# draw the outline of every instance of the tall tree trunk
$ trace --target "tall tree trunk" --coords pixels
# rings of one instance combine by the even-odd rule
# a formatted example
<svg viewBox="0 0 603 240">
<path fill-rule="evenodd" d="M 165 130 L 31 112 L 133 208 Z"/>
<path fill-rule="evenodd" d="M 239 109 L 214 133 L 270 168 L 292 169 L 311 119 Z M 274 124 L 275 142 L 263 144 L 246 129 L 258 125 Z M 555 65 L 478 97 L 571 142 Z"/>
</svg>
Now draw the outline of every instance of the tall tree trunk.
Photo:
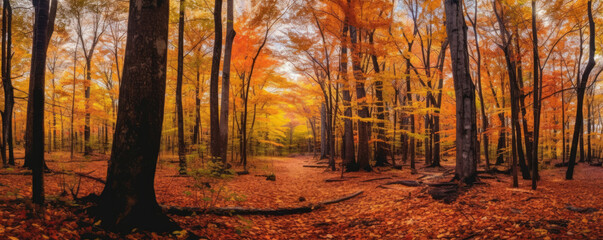
<svg viewBox="0 0 603 240">
<path fill-rule="evenodd" d="M 177 71 L 176 100 L 178 136 L 178 146 L 179 168 L 179 175 L 187 175 L 186 149 L 184 138 L 184 122 L 182 98 L 183 72 L 183 66 L 184 30 L 185 4 L 186 4 L 185 0 L 180 0 L 179 16 L 178 33 L 178 51 L 177 60 L 178 62 Z"/>
<path fill-rule="evenodd" d="M 74 50 L 73 67 L 73 80 L 71 109 L 70 128 L 70 159 L 73 160 L 74 151 L 75 143 L 75 139 L 76 135 L 74 127 L 75 107 L 76 82 L 77 78 L 77 74 L 76 70 L 77 66 L 77 50 L 79 42 L 77 41 L 76 40 L 76 45 Z"/>
<path fill-rule="evenodd" d="M 534 127 L 532 147 L 532 154 L 531 158 L 532 166 L 532 189 L 536 190 L 537 186 L 538 174 L 538 148 L 540 124 L 541 96 L 541 90 L 540 85 L 542 84 L 540 76 L 540 68 L 538 44 L 538 38 L 536 22 L 536 4 L 535 0 L 532 0 L 532 34 L 533 56 L 533 115 L 534 119 L 533 121 Z"/>
<path fill-rule="evenodd" d="M 91 102 L 90 98 L 91 90 L 91 55 L 86 56 L 86 70 L 85 93 L 85 114 L 84 137 L 84 156 L 91 154 L 91 146 L 90 137 L 91 131 L 90 127 L 91 115 Z"/>
<path fill-rule="evenodd" d="M 210 145 L 212 161 L 218 161 L 221 156 L 220 150 L 222 150 L 220 146 L 219 111 L 218 93 L 219 75 L 220 64 L 222 49 L 222 0 L 215 0 L 214 11 L 214 41 L 210 82 Z"/>
<path fill-rule="evenodd" d="M 383 98 L 383 83 L 378 76 L 375 81 L 376 112 L 377 118 L 377 142 L 374 157 L 376 162 L 375 166 L 385 166 L 387 156 L 387 152 L 388 148 L 385 133 L 385 118 Z M 372 53 L 370 57 L 372 61 L 373 67 L 375 74 L 380 74 L 380 69 L 377 57 L 375 53 Z M 369 33 L 369 44 L 374 45 L 374 31 L 371 33 Z"/>
<path fill-rule="evenodd" d="M 474 34 L 476 51 L 477 55 L 477 64 L 476 68 L 477 72 L 477 81 L 476 79 L 478 90 L 478 95 L 480 103 L 481 116 L 482 124 L 482 140 L 484 151 L 485 162 L 486 166 L 486 170 L 490 170 L 489 151 L 489 143 L 488 136 L 486 133 L 488 126 L 488 118 L 485 112 L 485 102 L 483 96 L 482 84 L 481 79 L 481 54 L 477 29 L 477 14 L 478 4 L 479 3 L 475 2 L 474 11 L 474 17 L 471 21 Z"/>
<path fill-rule="evenodd" d="M 456 160 L 456 170 L 455 177 L 461 181 L 468 183 L 473 183 L 477 177 L 478 144 L 477 139 L 476 109 L 475 98 L 475 88 L 471 80 L 469 65 L 469 58 L 467 46 L 467 27 L 463 16 L 462 3 L 457 0 L 445 0 L 446 24 L 446 30 L 450 45 L 454 85 L 456 98 Z"/>
<path fill-rule="evenodd" d="M 34 134 L 32 125 L 34 120 L 32 115 L 28 114 L 26 121 L 25 138 L 24 136 L 25 146 L 25 152 L 24 163 L 23 167 L 28 168 L 32 168 L 32 164 L 31 159 L 29 153 L 33 152 L 32 145 L 30 144 L 33 140 Z M 58 2 L 57 4 L 57 0 L 51 0 L 50 8 L 46 7 L 46 22 L 42 24 L 47 28 L 46 33 L 43 40 L 39 41 L 45 41 L 45 47 L 44 51 L 46 52 L 54 29 L 54 25 Z M 33 87 L 34 85 L 32 76 L 30 74 L 29 86 L 29 90 L 27 106 L 27 113 L 33 111 Z M 36 60 L 37 52 L 32 50 L 31 62 L 32 68 Z M 35 30 L 38 23 L 34 22 L 34 28 Z M 29 70 L 33 73 L 34 69 L 33 68 Z M 47 168 L 45 163 L 43 163 L 45 169 Z M 39 2 L 34 1 L 35 5 Z M 41 66 L 45 69 L 45 65 Z"/>
<path fill-rule="evenodd" d="M 352 114 L 350 87 L 349 81 L 347 73 L 348 67 L 348 60 L 347 47 L 348 41 L 347 33 L 349 29 L 348 24 L 348 17 L 346 13 L 342 33 L 341 46 L 340 69 L 343 82 L 342 100 L 344 107 L 344 117 L 343 150 L 343 160 L 345 164 L 346 171 L 358 171 L 358 166 L 355 160 L 354 135 L 353 129 Z"/>
<path fill-rule="evenodd" d="M 369 118 L 369 112 L 366 99 L 366 94 L 364 86 L 366 79 L 362 72 L 362 68 L 360 64 L 361 54 L 359 51 L 358 40 L 360 39 L 357 28 L 354 26 L 349 26 L 351 45 L 351 50 L 353 65 L 353 71 L 356 82 L 356 93 L 358 104 L 358 118 L 359 116 L 358 124 L 358 150 L 357 163 L 360 169 L 367 171 L 373 171 L 369 161 L 369 128 L 369 122 L 367 122 L 367 118 Z"/>
<path fill-rule="evenodd" d="M 102 225 L 110 229 L 124 232 L 135 228 L 153 231 L 172 231 L 178 228 L 162 211 L 156 200 L 154 186 L 154 181 L 156 166 L 160 143 L 164 109 L 166 74 L 169 1 L 151 0 L 131 0 L 129 10 L 128 31 L 122 81 L 120 90 L 116 129 L 107 174 L 106 182 L 97 211 L 98 216 L 102 221 Z"/>
<path fill-rule="evenodd" d="M 566 179 L 569 180 L 573 179 L 573 175 L 574 167 L 576 161 L 577 147 L 578 141 L 583 128 L 583 105 L 585 92 L 589 76 L 591 72 L 595 65 L 595 61 L 594 57 L 595 53 L 595 28 L 592 11 L 592 4 L 591 0 L 589 0 L 587 5 L 588 9 L 589 35 L 589 59 L 587 64 L 582 75 L 580 82 L 577 83 L 577 103 L 576 107 L 577 109 L 574 130 L 570 152 L 568 168 L 566 172 Z"/>
<path fill-rule="evenodd" d="M 431 167 L 440 167 L 440 155 L 441 151 L 440 136 L 440 117 L 442 98 L 442 93 L 444 77 L 443 76 L 443 70 L 445 59 L 446 53 L 449 43 L 448 38 L 442 42 L 440 52 L 438 58 L 438 71 L 439 79 L 437 89 L 437 99 L 434 101 L 435 113 L 432 117 L 433 137 L 433 155 L 432 160 Z"/>
<path fill-rule="evenodd" d="M 3 159 L 6 159 L 6 155 L 5 148 L 8 147 L 8 165 L 15 165 L 14 159 L 13 142 L 13 126 L 12 122 L 14 102 L 14 89 L 12 83 L 11 69 L 12 51 L 12 8 L 9 0 L 3 0 L 3 15 L 2 19 L 3 23 L 2 40 L 2 72 L 5 106 L 3 117 L 3 147 L 2 151 Z"/>
<path fill-rule="evenodd" d="M 412 102 L 412 91 L 411 86 L 410 69 L 411 67 L 410 58 L 406 58 L 406 68 L 405 72 L 406 78 L 406 87 L 407 97 L 406 95 L 407 106 L 412 107 L 413 103 Z M 408 150 L 407 152 L 410 157 L 410 168 L 414 170 L 415 169 L 415 158 L 416 154 L 415 149 L 415 141 L 416 141 L 414 136 L 410 136 L 407 134 L 404 136 L 409 140 L 409 144 L 407 148 Z M 410 130 L 411 134 L 415 134 L 415 115 L 412 108 L 411 110 L 408 122 L 410 125 Z M 410 52 L 412 48 L 412 42 L 408 44 L 409 50 Z"/>
<path fill-rule="evenodd" d="M 221 157 L 223 164 L 226 164 L 228 145 L 228 126 L 229 104 L 230 73 L 230 66 L 232 51 L 232 47 L 233 43 L 236 33 L 233 27 L 234 18 L 233 9 L 233 0 L 227 0 L 227 33 L 225 45 L 225 49 L 223 66 L 222 83 L 220 123 L 219 130 L 220 133 Z"/>
<path fill-rule="evenodd" d="M 44 104 L 45 100 L 44 95 L 45 81 L 46 55 L 48 42 L 46 39 L 49 33 L 47 30 L 49 15 L 49 4 L 48 0 L 39 0 L 34 2 L 35 13 L 34 34 L 32 50 L 34 60 L 31 64 L 31 71 L 30 78 L 33 86 L 30 88 L 31 104 L 32 108 L 28 108 L 27 116 L 31 119 L 31 140 L 29 143 L 30 147 L 26 149 L 31 161 L 32 175 L 32 198 L 34 203 L 40 206 L 44 203 L 44 190 L 43 179 L 44 157 Z"/>
</svg>

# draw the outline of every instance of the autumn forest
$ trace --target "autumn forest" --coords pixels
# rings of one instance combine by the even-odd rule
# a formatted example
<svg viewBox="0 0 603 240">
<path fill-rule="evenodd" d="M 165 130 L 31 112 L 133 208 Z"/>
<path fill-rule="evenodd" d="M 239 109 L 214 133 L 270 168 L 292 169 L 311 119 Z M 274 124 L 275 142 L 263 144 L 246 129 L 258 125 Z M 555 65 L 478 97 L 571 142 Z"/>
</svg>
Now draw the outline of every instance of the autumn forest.
<svg viewBox="0 0 603 240">
<path fill-rule="evenodd" d="M 529 239 L 599 239 L 603 237 L 603 27 L 603 0 L 110 0 L 1 0 L 1 96 L 0 239 Z"/>
</svg>

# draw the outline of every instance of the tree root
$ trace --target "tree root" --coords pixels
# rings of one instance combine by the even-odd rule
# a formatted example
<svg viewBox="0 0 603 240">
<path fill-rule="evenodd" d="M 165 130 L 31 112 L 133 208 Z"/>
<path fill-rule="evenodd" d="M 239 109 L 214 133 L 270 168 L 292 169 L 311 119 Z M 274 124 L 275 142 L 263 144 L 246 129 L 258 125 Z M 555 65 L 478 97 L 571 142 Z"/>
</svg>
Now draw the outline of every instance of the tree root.
<svg viewBox="0 0 603 240">
<path fill-rule="evenodd" d="M 363 191 L 360 191 L 337 199 L 320 202 L 316 204 L 310 204 L 306 206 L 269 209 L 262 209 L 238 207 L 207 208 L 209 209 L 190 207 L 163 206 L 164 211 L 168 214 L 187 216 L 194 214 L 211 214 L 223 216 L 242 215 L 271 215 L 278 216 L 295 214 L 306 213 L 322 208 L 326 205 L 337 203 L 353 198 L 363 193 Z"/>
</svg>

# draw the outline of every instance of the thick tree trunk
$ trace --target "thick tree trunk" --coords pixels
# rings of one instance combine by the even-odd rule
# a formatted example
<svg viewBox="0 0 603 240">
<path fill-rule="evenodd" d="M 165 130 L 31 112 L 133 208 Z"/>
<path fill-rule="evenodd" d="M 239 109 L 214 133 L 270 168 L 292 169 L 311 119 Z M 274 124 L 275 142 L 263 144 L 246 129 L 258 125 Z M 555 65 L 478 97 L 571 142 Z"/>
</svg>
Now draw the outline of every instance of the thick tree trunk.
<svg viewBox="0 0 603 240">
<path fill-rule="evenodd" d="M 33 141 L 34 134 L 32 125 L 34 121 L 33 115 L 28 114 L 26 121 L 25 138 L 24 136 L 25 148 L 25 152 L 24 163 L 23 167 L 28 168 L 32 168 L 32 164 L 31 159 L 29 153 L 34 152 L 30 143 Z M 50 8 L 46 7 L 46 22 L 42 24 L 46 27 L 46 33 L 43 40 L 40 41 L 45 41 L 45 47 L 44 51 L 46 52 L 54 29 L 54 25 L 58 2 L 57 4 L 57 0 L 51 0 Z M 34 85 L 32 76 L 30 74 L 29 86 L 29 90 L 27 106 L 27 113 L 33 111 L 33 87 Z M 32 50 L 31 62 L 33 67 L 36 60 L 37 52 Z M 34 30 L 36 27 L 37 22 L 34 22 Z M 48 169 L 47 168 L 45 163 L 43 163 L 44 168 Z M 33 68 L 29 70 L 33 73 L 34 69 Z M 45 65 L 41 66 L 45 69 Z M 39 4 L 35 2 L 33 3 Z"/>
<path fill-rule="evenodd" d="M 160 143 L 164 109 L 166 74 L 169 1 L 151 0 L 135 1 L 130 1 L 128 31 L 122 81 L 120 90 L 118 111 L 116 127 L 111 156 L 107 172 L 106 184 L 102 194 L 97 213 L 105 227 L 119 231 L 128 231 L 135 228 L 153 231 L 174 231 L 177 227 L 162 211 L 156 200 L 154 188 L 154 179 Z"/>
<path fill-rule="evenodd" d="M 210 82 L 210 145 L 212 161 L 218 161 L 221 156 L 220 151 L 223 149 L 220 147 L 219 110 L 218 94 L 219 74 L 220 64 L 222 49 L 222 0 L 215 0 L 214 11 L 214 41 Z"/>
<path fill-rule="evenodd" d="M 177 59 L 178 63 L 177 69 L 176 102 L 178 137 L 178 147 L 179 169 L 179 175 L 187 175 L 186 149 L 184 138 L 184 122 L 182 98 L 183 72 L 183 59 L 184 37 L 184 28 L 185 6 L 186 3 L 185 0 L 180 0 L 179 16 L 178 33 L 178 52 Z"/>
<path fill-rule="evenodd" d="M 227 33 L 225 45 L 225 49 L 223 67 L 222 82 L 220 123 L 219 130 L 220 134 L 221 156 L 222 164 L 226 164 L 228 145 L 228 126 L 229 104 L 230 73 L 230 66 L 232 51 L 232 47 L 233 43 L 236 33 L 233 27 L 234 17 L 233 10 L 233 0 L 227 0 Z"/>
<path fill-rule="evenodd" d="M 577 85 L 577 103 L 576 107 L 577 109 L 574 130 L 570 152 L 568 168 L 566 172 L 566 179 L 569 180 L 573 179 L 573 172 L 576 159 L 578 139 L 583 128 L 583 105 L 585 92 L 589 76 L 591 72 L 595 65 L 595 61 L 594 57 L 595 53 L 595 28 L 592 11 L 592 2 L 589 0 L 588 5 L 589 35 L 589 59 L 581 78 L 580 82 Z"/>
<path fill-rule="evenodd" d="M 469 58 L 467 46 L 467 27 L 463 16 L 462 3 L 457 0 L 445 0 L 446 24 L 446 30 L 450 45 L 454 85 L 456 98 L 456 118 L 457 122 L 456 127 L 456 170 L 455 177 L 461 181 L 468 183 L 473 183 L 477 177 L 477 168 L 478 152 L 479 146 L 477 140 L 476 108 L 475 99 L 475 88 L 471 80 L 469 65 Z"/>
<path fill-rule="evenodd" d="M 358 112 L 357 114 L 359 118 L 358 123 L 358 150 L 357 163 L 359 168 L 368 171 L 373 171 L 369 161 L 369 122 L 367 122 L 367 118 L 369 118 L 369 112 L 366 99 L 366 94 L 364 86 L 366 78 L 363 75 L 360 63 L 361 52 L 359 52 L 358 39 L 362 39 L 357 35 L 358 29 L 354 26 L 349 26 L 351 45 L 351 50 L 353 65 L 353 71 L 356 82 L 356 93 L 358 104 Z"/>
<path fill-rule="evenodd" d="M 31 105 L 27 114 L 31 121 L 31 137 L 30 146 L 27 150 L 27 154 L 30 158 L 32 171 L 32 198 L 34 203 L 39 205 L 43 204 L 44 200 L 43 170 L 44 166 L 44 105 L 45 99 L 44 95 L 45 81 L 45 69 L 47 46 L 48 42 L 46 39 L 49 33 L 47 29 L 49 22 L 49 4 L 48 0 L 39 0 L 34 3 L 35 12 L 34 35 L 32 50 L 34 56 L 32 61 L 30 78 L 33 85 L 30 89 Z"/>
</svg>

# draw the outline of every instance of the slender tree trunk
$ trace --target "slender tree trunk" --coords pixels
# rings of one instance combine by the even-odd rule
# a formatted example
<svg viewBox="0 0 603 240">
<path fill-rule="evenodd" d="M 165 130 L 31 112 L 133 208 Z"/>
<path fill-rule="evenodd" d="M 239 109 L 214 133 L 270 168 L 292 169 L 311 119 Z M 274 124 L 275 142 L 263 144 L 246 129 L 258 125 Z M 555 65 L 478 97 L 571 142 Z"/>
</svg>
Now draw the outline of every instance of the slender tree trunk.
<svg viewBox="0 0 603 240">
<path fill-rule="evenodd" d="M 169 232 L 178 229 L 177 225 L 166 216 L 162 211 L 156 200 L 154 186 L 154 181 L 156 166 L 160 143 L 164 109 L 166 74 L 169 1 L 148 0 L 138 1 L 131 0 L 129 11 L 128 31 L 122 81 L 120 91 L 116 127 L 111 156 L 107 172 L 106 182 L 97 211 L 98 216 L 102 221 L 102 225 L 110 229 L 125 232 L 135 228 L 153 231 Z"/>
<path fill-rule="evenodd" d="M 215 0 L 214 11 L 214 42 L 211 71 L 210 82 L 210 145 L 212 161 L 218 161 L 222 154 L 219 152 L 223 149 L 220 146 L 219 110 L 218 93 L 219 76 L 220 64 L 222 49 L 222 0 Z"/>
<path fill-rule="evenodd" d="M 14 102 L 14 91 L 12 83 L 11 69 L 12 65 L 11 61 L 12 59 L 12 8 L 9 0 L 3 0 L 3 12 L 2 53 L 2 75 L 4 92 L 5 108 L 3 118 L 3 150 L 2 148 L 3 159 L 6 159 L 5 147 L 8 147 L 8 165 L 15 165 L 13 147 L 13 126 L 12 122 Z"/>
<path fill-rule="evenodd" d="M 376 162 L 375 166 L 385 166 L 387 155 L 387 148 L 388 150 L 387 142 L 385 134 L 385 118 L 383 98 L 383 82 L 377 76 L 375 83 L 376 110 L 377 120 L 377 142 L 374 157 Z M 380 69 L 377 57 L 375 53 L 371 53 L 371 58 L 375 74 L 380 74 Z M 373 38 L 374 32 L 369 34 L 369 44 L 374 45 Z"/>
<path fill-rule="evenodd" d="M 179 168 L 179 175 L 187 175 L 186 149 L 184 138 L 184 122 L 182 98 L 183 72 L 183 67 L 184 61 L 183 57 L 184 39 L 184 28 L 185 6 L 186 3 L 185 0 L 180 0 L 179 16 L 178 33 L 178 53 L 177 60 L 178 62 L 177 71 L 176 100 L 178 136 L 178 146 Z"/>
<path fill-rule="evenodd" d="M 200 96 L 199 98 L 200 90 L 200 78 L 199 67 L 197 66 L 196 78 L 195 91 L 195 124 L 193 128 L 192 144 L 196 145 L 200 143 L 200 113 Z M 199 146 L 196 147 L 200 148 Z"/>
<path fill-rule="evenodd" d="M 70 159 L 73 160 L 74 151 L 75 143 L 75 139 L 76 135 L 74 127 L 75 107 L 76 82 L 77 78 L 77 74 L 76 70 L 77 66 L 77 50 L 79 42 L 77 40 L 76 42 L 76 46 L 74 50 L 73 67 L 73 81 L 71 109 L 70 128 Z"/>
<path fill-rule="evenodd" d="M 348 67 L 348 62 L 347 45 L 349 41 L 347 34 L 349 29 L 348 24 L 348 17 L 346 13 L 342 33 L 341 46 L 340 69 L 343 82 L 342 100 L 344 107 L 344 122 L 343 145 L 343 160 L 345 164 L 346 171 L 358 171 L 358 166 L 355 160 L 354 135 L 353 129 L 352 114 L 350 87 L 349 81 L 347 73 Z"/>
<path fill-rule="evenodd" d="M 86 59 L 86 70 L 85 93 L 85 114 L 84 137 L 84 156 L 91 154 L 91 146 L 90 137 L 91 131 L 90 127 L 91 115 L 90 109 L 91 105 L 90 99 L 91 87 L 91 55 L 88 55 Z"/>
<path fill-rule="evenodd" d="M 473 183 L 477 178 L 477 161 L 479 157 L 478 152 L 479 146 L 477 140 L 476 107 L 475 100 L 475 88 L 471 80 L 469 65 L 469 58 L 467 46 L 467 28 L 463 14 L 462 3 L 456 0 L 445 0 L 446 24 L 446 30 L 450 45 L 455 93 L 456 97 L 456 117 L 457 121 L 456 128 L 456 170 L 455 177 L 461 181 L 468 183 Z"/>
<path fill-rule="evenodd" d="M 321 154 L 320 159 L 324 159 L 328 158 L 329 151 L 328 134 L 328 126 L 327 128 L 328 123 L 326 110 L 325 103 L 323 103 L 322 102 L 320 111 L 321 121 L 321 127 L 320 125 L 321 133 Z"/>
<path fill-rule="evenodd" d="M 226 164 L 227 155 L 228 135 L 228 126 L 229 104 L 230 73 L 231 55 L 233 42 L 235 37 L 236 33 L 233 27 L 234 18 L 233 9 L 233 0 L 227 0 L 227 33 L 225 45 L 224 61 L 223 66 L 222 82 L 221 105 L 220 122 L 219 131 L 220 133 L 221 157 L 223 164 Z"/>
<path fill-rule="evenodd" d="M 406 57 L 406 69 L 405 73 L 407 77 L 406 78 L 407 102 L 407 106 L 412 107 L 413 103 L 412 102 L 412 92 L 411 85 L 410 70 L 411 66 L 410 59 Z M 414 170 L 415 169 L 415 141 L 416 141 L 414 136 L 409 136 L 407 133 L 406 137 L 409 141 L 409 144 L 407 148 L 410 156 L 410 168 Z M 410 126 L 410 130 L 411 134 L 415 134 L 415 115 L 412 109 L 411 110 L 408 122 L 409 122 Z M 412 43 L 409 43 L 409 52 L 412 48 Z"/>
<path fill-rule="evenodd" d="M 595 53 L 595 28 L 592 11 L 592 2 L 589 0 L 587 5 L 588 9 L 589 31 L 589 59 L 581 78 L 581 81 L 577 83 L 577 109 L 574 130 L 570 152 L 568 168 L 566 172 L 566 179 L 569 180 L 573 179 L 573 172 L 576 159 L 578 139 L 581 132 L 583 128 L 583 105 L 585 92 L 589 76 L 591 72 L 595 65 L 595 61 L 594 57 Z"/>
<path fill-rule="evenodd" d="M 533 119 L 534 129 L 532 147 L 532 154 L 531 158 L 532 166 L 532 189 L 536 190 L 537 186 L 538 174 L 538 149 L 540 124 L 541 96 L 541 89 L 540 87 L 542 79 L 540 77 L 540 68 L 538 44 L 538 38 L 536 22 L 536 4 L 535 0 L 532 0 L 532 34 L 533 56 L 533 113 L 534 121 Z"/>
</svg>

